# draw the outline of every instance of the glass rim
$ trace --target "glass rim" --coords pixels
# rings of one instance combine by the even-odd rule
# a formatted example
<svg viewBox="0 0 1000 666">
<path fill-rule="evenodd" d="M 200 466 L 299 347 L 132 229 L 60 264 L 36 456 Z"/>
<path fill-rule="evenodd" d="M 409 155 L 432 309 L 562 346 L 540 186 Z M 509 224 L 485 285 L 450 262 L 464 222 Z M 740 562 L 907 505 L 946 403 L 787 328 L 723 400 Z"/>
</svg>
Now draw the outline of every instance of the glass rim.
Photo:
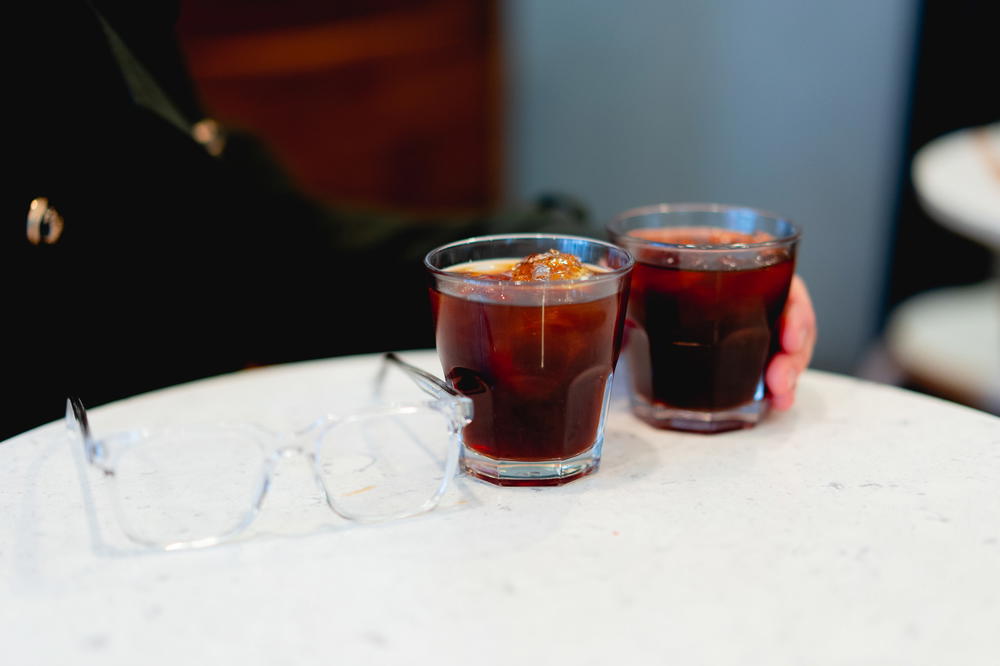
<svg viewBox="0 0 1000 666">
<path fill-rule="evenodd" d="M 633 268 L 636 262 L 635 257 L 628 249 L 614 243 L 582 236 L 567 234 L 521 233 L 476 236 L 452 242 L 430 250 L 424 257 L 424 267 L 436 276 L 454 280 L 469 281 L 474 283 L 497 284 L 496 280 L 460 273 L 453 272 L 434 266 L 430 260 L 432 256 L 454 248 L 483 244 L 503 240 L 541 240 L 546 239 L 580 241 L 603 247 L 610 251 L 623 253 L 626 260 L 625 264 L 618 268 L 609 268 L 606 272 L 594 274 L 586 279 L 575 278 L 555 280 L 534 280 L 512 281 L 508 283 L 523 286 L 565 285 L 574 283 L 591 284 L 620 278 L 628 274 Z"/>
<path fill-rule="evenodd" d="M 618 214 L 606 225 L 607 231 L 614 237 L 623 237 L 642 245 L 683 250 L 716 251 L 751 250 L 785 246 L 796 242 L 801 239 L 802 231 L 800 226 L 786 217 L 769 211 L 748 206 L 710 203 L 677 203 L 673 204 L 661 203 L 629 209 Z M 662 214 L 667 215 L 675 213 L 730 213 L 732 212 L 750 213 L 757 217 L 783 222 L 791 228 L 790 233 L 774 239 L 749 243 L 711 244 L 672 243 L 652 240 L 638 236 L 630 236 L 628 232 L 617 229 L 616 226 L 629 219 L 642 216 Z M 659 228 L 654 226 L 646 228 Z"/>
</svg>

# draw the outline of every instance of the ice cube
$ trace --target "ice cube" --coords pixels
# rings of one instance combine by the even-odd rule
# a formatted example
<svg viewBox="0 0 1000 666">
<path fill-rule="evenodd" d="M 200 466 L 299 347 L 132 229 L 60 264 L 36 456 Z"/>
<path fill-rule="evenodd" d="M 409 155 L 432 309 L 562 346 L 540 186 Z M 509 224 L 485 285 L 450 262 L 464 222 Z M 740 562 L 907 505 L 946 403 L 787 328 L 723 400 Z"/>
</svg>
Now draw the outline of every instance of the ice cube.
<svg viewBox="0 0 1000 666">
<path fill-rule="evenodd" d="M 555 249 L 551 249 L 547 252 L 530 255 L 516 265 L 511 272 L 513 279 L 517 281 L 536 281 L 581 279 L 591 276 L 593 272 L 584 266 L 576 256 L 570 254 L 562 253 Z"/>
</svg>

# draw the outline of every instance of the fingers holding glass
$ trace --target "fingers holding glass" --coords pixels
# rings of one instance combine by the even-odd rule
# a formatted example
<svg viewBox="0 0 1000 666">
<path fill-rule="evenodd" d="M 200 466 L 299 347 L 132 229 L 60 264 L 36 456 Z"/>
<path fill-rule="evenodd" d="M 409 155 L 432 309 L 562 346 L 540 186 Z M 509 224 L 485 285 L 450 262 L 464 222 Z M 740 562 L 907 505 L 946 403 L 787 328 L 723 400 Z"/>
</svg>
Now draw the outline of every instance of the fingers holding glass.
<svg viewBox="0 0 1000 666">
<path fill-rule="evenodd" d="M 816 317 L 806 285 L 800 276 L 796 275 L 792 281 L 786 306 L 782 315 L 780 338 L 782 350 L 772 360 L 767 370 L 766 377 L 767 386 L 772 395 L 772 407 L 777 410 L 786 410 L 794 404 L 795 390 L 799 376 L 808 366 L 811 360 L 817 337 Z"/>
</svg>

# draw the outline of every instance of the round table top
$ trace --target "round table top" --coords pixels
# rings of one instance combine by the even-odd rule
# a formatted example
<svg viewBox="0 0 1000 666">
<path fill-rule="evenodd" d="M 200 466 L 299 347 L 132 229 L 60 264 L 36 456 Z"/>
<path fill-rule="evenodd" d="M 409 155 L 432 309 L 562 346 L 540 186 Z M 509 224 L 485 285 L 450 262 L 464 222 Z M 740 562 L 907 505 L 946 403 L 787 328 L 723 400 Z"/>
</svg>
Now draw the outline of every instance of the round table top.
<svg viewBox="0 0 1000 666">
<path fill-rule="evenodd" d="M 911 377 L 934 392 L 985 410 L 1000 413 L 1000 280 L 991 280 L 979 284 L 937 289 L 914 296 L 897 307 L 890 318 L 885 334 L 886 344 L 895 362 Z"/>
<path fill-rule="evenodd" d="M 841 376 L 809 370 L 800 382 L 797 406 L 749 430 L 711 436 L 655 431 L 632 417 L 617 392 L 608 420 L 603 464 L 599 473 L 559 488 L 500 488 L 460 476 L 433 513 L 374 526 L 346 523 L 321 507 L 301 459 L 282 467 L 250 539 L 201 550 L 156 553 L 130 546 L 108 524 L 90 470 L 59 424 L 51 424 L 0 443 L 0 640 L 9 664 L 381 663 L 499 664 L 530 656 L 544 663 L 807 663 L 994 664 L 1000 643 L 1000 418 L 940 400 Z M 163 390 L 92 410 L 91 422 L 96 434 L 159 422 L 199 420 L 212 415 L 249 418 L 273 428 L 300 425 L 305 418 L 349 404 L 376 371 L 371 355 L 258 369 Z M 403 358 L 438 372 L 432 352 L 403 353 Z"/>
<path fill-rule="evenodd" d="M 913 160 L 912 173 L 915 188 L 924 206 L 935 219 L 953 230 L 985 245 L 1000 253 L 1000 122 L 987 126 L 964 129 L 939 137 L 920 149 Z"/>
</svg>

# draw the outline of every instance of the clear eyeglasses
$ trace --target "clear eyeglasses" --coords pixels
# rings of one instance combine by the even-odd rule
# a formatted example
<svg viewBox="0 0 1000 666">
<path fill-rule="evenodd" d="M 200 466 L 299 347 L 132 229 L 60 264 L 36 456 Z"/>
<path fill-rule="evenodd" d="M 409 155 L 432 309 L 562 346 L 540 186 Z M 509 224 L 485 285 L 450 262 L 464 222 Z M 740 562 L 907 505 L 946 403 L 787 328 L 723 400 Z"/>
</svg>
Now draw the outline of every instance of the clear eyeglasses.
<svg viewBox="0 0 1000 666">
<path fill-rule="evenodd" d="M 82 443 L 87 461 L 102 472 L 112 487 L 114 512 L 123 531 L 130 539 L 143 545 L 170 550 L 210 546 L 235 537 L 254 521 L 266 496 L 272 475 L 282 459 L 301 454 L 310 462 L 317 485 L 328 506 L 339 516 L 354 521 L 368 522 L 403 518 L 434 509 L 458 467 L 461 429 L 472 420 L 472 402 L 434 376 L 408 364 L 391 353 L 385 355 L 375 383 L 379 404 L 347 414 L 324 416 L 299 432 L 280 435 L 251 424 L 210 424 L 134 430 L 97 438 L 91 433 L 85 408 L 77 398 L 68 399 L 66 422 L 72 434 Z M 392 375 L 408 377 L 427 397 L 418 401 L 386 402 L 384 396 Z"/>
</svg>

